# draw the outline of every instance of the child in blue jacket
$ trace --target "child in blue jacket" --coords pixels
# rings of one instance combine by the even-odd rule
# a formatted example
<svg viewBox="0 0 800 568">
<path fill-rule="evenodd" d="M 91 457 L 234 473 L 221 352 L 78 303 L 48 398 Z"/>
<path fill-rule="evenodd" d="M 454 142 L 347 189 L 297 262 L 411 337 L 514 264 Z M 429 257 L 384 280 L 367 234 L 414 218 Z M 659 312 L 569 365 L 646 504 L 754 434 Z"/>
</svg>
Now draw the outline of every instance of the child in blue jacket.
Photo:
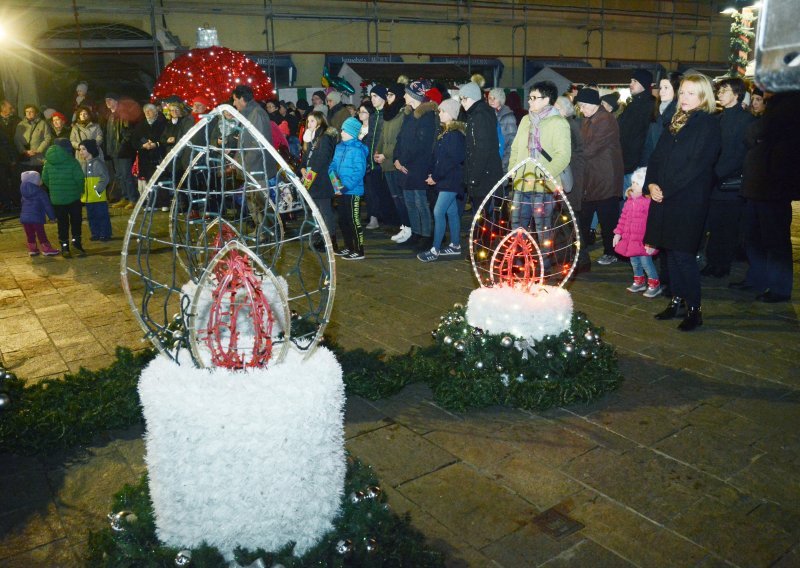
<svg viewBox="0 0 800 568">
<path fill-rule="evenodd" d="M 345 260 L 364 260 L 364 232 L 360 217 L 360 204 L 364 191 L 364 178 L 366 171 L 368 148 L 357 138 L 362 126 L 358 119 L 351 117 L 342 124 L 341 141 L 337 145 L 328 171 L 336 194 L 340 196 L 337 210 L 339 226 L 344 238 L 345 248 L 335 252 Z"/>
</svg>

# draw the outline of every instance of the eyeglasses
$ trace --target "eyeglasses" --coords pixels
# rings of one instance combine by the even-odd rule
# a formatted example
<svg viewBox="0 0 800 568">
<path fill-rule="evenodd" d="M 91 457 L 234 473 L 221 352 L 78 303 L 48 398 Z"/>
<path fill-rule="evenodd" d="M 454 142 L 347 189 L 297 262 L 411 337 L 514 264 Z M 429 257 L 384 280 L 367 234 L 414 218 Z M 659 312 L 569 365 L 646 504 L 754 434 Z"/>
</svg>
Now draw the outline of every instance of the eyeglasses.
<svg viewBox="0 0 800 568">
<path fill-rule="evenodd" d="M 537 96 L 531 95 L 529 98 L 529 100 L 537 100 L 542 99 L 546 99 L 549 97 L 543 96 Z"/>
</svg>

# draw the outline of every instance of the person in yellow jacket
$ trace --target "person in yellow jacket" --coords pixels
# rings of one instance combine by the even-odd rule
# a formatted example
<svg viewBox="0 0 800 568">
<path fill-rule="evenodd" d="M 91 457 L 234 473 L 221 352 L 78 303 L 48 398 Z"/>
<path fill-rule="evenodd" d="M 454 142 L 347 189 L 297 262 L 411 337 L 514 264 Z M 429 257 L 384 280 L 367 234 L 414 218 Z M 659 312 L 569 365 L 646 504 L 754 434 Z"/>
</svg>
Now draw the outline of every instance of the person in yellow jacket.
<svg viewBox="0 0 800 568">
<path fill-rule="evenodd" d="M 85 139 L 80 142 L 78 149 L 81 158 L 85 176 L 84 188 L 81 200 L 86 206 L 88 222 L 91 234 L 90 241 L 109 241 L 112 236 L 112 231 L 107 200 L 106 189 L 110 180 L 108 172 L 103 159 L 99 158 L 100 152 L 95 140 Z"/>
<path fill-rule="evenodd" d="M 521 121 L 512 144 L 509 165 L 509 171 L 528 157 L 536 158 L 555 179 L 558 185 L 548 182 L 542 173 L 531 162 L 516 171 L 513 182 L 513 198 L 511 216 L 511 228 L 522 227 L 529 231 L 535 230 L 546 268 L 551 264 L 547 253 L 552 251 L 553 239 L 552 220 L 555 201 L 553 192 L 561 191 L 561 175 L 568 166 L 571 158 L 571 137 L 569 124 L 553 105 L 558 97 L 557 87 L 552 82 L 544 81 L 533 84 L 529 98 L 529 113 Z"/>
</svg>

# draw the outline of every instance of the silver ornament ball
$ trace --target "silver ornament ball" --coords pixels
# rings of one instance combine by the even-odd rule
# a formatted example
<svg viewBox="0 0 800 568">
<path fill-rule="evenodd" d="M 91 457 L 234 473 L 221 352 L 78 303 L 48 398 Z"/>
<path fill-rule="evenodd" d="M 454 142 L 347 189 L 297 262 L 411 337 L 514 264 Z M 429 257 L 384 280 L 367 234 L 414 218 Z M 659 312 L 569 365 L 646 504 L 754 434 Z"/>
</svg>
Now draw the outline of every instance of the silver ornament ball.
<svg viewBox="0 0 800 568">
<path fill-rule="evenodd" d="M 178 552 L 174 560 L 174 564 L 179 567 L 188 566 L 191 562 L 192 555 L 190 550 L 185 549 Z"/>
<path fill-rule="evenodd" d="M 360 502 L 363 501 L 365 496 L 363 492 L 359 491 L 355 491 L 357 492 L 352 492 L 349 496 L 351 503 L 355 504 Z"/>
<path fill-rule="evenodd" d="M 378 486 L 371 486 L 366 489 L 365 496 L 368 499 L 375 499 L 379 497 L 382 493 L 382 489 Z"/>
<path fill-rule="evenodd" d="M 353 549 L 353 545 L 352 540 L 348 539 L 338 540 L 336 547 L 336 552 L 341 555 L 349 554 Z"/>
<path fill-rule="evenodd" d="M 567 343 L 564 345 L 564 349 L 566 353 L 572 353 L 574 350 L 574 345 L 571 343 Z"/>
<path fill-rule="evenodd" d="M 584 336 L 584 337 L 587 341 L 591 341 L 594 339 L 594 335 L 591 331 L 587 331 Z"/>
<path fill-rule="evenodd" d="M 512 338 L 508 336 L 504 336 L 501 340 L 501 346 L 505 348 L 510 348 L 513 344 L 513 340 Z"/>
<path fill-rule="evenodd" d="M 443 339 L 443 343 L 446 345 L 450 345 L 454 342 L 453 341 L 452 337 L 448 336 L 445 336 Z"/>
<path fill-rule="evenodd" d="M 504 368 L 501 364 L 497 364 L 496 367 L 495 366 L 497 372 L 501 372 L 505 369 Z"/>
<path fill-rule="evenodd" d="M 453 308 L 457 310 L 459 310 L 463 308 L 463 305 L 460 303 L 454 303 Z"/>
<path fill-rule="evenodd" d="M 552 351 L 548 350 L 545 354 L 545 356 L 547 359 L 551 359 L 554 357 L 554 353 Z"/>
<path fill-rule="evenodd" d="M 475 368 L 478 370 L 482 370 L 484 367 L 484 363 L 481 361 L 477 361 L 475 364 Z"/>
<path fill-rule="evenodd" d="M 367 552 L 371 554 L 376 552 L 378 547 L 376 538 L 367 538 L 369 539 L 365 539 L 365 547 Z"/>
<path fill-rule="evenodd" d="M 454 347 L 458 352 L 462 353 L 466 350 L 466 345 L 464 341 L 460 340 L 459 340 L 454 343 Z"/>
<path fill-rule="evenodd" d="M 11 406 L 11 400 L 10 396 L 6 393 L 0 393 L 0 411 L 9 409 Z"/>
</svg>

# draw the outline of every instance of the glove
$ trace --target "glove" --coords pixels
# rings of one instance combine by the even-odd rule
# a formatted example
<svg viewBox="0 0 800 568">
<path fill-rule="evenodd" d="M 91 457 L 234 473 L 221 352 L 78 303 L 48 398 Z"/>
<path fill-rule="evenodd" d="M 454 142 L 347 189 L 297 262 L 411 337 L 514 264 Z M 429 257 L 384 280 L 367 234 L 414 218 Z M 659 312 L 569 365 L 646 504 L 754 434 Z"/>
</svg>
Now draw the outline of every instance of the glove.
<svg viewBox="0 0 800 568">
<path fill-rule="evenodd" d="M 613 246 L 616 247 L 619 243 L 621 239 L 621 235 L 619 234 L 615 234 L 613 238 Z"/>
<path fill-rule="evenodd" d="M 657 251 L 657 249 L 648 245 L 645 245 L 645 251 L 648 256 L 650 256 L 654 255 Z"/>
</svg>

